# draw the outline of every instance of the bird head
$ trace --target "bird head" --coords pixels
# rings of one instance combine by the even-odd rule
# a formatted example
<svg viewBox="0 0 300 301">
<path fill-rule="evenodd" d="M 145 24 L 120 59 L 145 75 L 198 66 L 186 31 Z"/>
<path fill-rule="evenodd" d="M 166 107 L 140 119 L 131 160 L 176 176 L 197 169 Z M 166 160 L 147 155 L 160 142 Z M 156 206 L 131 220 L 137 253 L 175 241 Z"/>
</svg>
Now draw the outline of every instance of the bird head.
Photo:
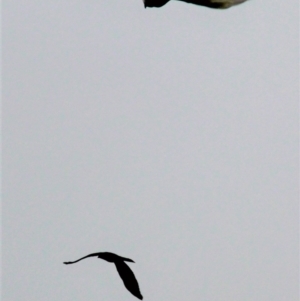
<svg viewBox="0 0 300 301">
<path fill-rule="evenodd" d="M 133 260 L 128 258 L 122 257 L 116 254 L 108 252 L 99 252 L 101 253 L 97 253 L 97 257 L 107 261 L 110 262 L 114 262 L 114 263 L 119 261 L 123 261 L 134 262 Z"/>
</svg>

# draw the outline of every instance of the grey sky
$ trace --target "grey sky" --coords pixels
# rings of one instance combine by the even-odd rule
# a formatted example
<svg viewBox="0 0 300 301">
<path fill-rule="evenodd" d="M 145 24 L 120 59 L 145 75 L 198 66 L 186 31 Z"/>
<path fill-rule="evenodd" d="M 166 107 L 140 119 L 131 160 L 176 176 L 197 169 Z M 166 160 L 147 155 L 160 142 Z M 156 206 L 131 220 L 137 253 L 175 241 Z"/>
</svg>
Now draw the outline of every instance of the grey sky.
<svg viewBox="0 0 300 301">
<path fill-rule="evenodd" d="M 298 301 L 298 36 L 298 0 L 250 0 L 244 4 L 225 11 L 218 11 L 174 1 L 159 9 L 144 9 L 142 0 L 39 1 L 35 0 L 3 2 L 4 129 L 3 236 L 3 267 L 4 271 L 2 300 L 75 301 L 85 300 L 120 301 L 136 299 L 123 287 L 113 265 L 98 259 L 88 259 L 72 266 L 63 266 L 62 261 L 74 260 L 91 252 L 110 251 L 135 260 L 136 264 L 130 264 L 139 281 L 144 300 L 195 301 Z"/>
</svg>

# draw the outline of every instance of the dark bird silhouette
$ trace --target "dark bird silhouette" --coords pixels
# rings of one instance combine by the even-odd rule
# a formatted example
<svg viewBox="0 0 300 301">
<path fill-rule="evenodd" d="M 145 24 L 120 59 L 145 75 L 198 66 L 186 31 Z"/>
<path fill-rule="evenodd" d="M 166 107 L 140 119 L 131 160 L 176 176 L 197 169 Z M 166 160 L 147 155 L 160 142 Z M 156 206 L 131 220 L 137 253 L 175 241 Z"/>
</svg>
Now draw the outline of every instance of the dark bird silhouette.
<svg viewBox="0 0 300 301">
<path fill-rule="evenodd" d="M 125 286 L 128 290 L 130 292 L 136 297 L 142 301 L 143 297 L 141 294 L 138 283 L 136 279 L 134 274 L 129 267 L 125 262 L 125 261 L 130 262 L 134 262 L 134 261 L 128 258 L 122 257 L 112 253 L 108 252 L 100 252 L 98 253 L 93 253 L 83 257 L 75 261 L 71 262 L 64 262 L 64 264 L 72 264 L 82 260 L 89 257 L 97 257 L 106 260 L 106 261 L 114 263 L 119 274 Z"/>
<path fill-rule="evenodd" d="M 204 6 L 211 8 L 218 9 L 225 9 L 242 3 L 248 0 L 178 0 L 185 2 L 197 5 Z M 148 7 L 161 7 L 171 0 L 143 0 L 145 8 Z"/>
</svg>

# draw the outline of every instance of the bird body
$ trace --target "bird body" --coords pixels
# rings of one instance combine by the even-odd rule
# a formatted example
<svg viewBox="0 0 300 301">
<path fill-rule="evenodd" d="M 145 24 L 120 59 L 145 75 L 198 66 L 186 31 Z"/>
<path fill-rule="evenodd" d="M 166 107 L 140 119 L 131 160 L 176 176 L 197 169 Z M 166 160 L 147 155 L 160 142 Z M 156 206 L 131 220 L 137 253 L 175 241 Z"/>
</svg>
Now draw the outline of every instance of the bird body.
<svg viewBox="0 0 300 301">
<path fill-rule="evenodd" d="M 197 5 L 204 6 L 211 8 L 220 9 L 225 9 L 242 3 L 248 0 L 180 0 L 178 1 L 183 1 L 189 3 Z M 148 7 L 161 7 L 171 0 L 143 0 L 145 8 Z"/>
<path fill-rule="evenodd" d="M 83 257 L 75 261 L 64 262 L 64 264 L 72 264 L 87 258 L 92 257 L 97 257 L 107 261 L 115 264 L 117 270 L 126 288 L 136 297 L 141 300 L 144 298 L 141 294 L 138 283 L 136 279 L 134 274 L 129 267 L 125 262 L 125 261 L 130 262 L 134 262 L 133 260 L 128 258 L 122 257 L 116 254 L 108 252 L 100 252 L 98 253 L 93 253 Z"/>
</svg>

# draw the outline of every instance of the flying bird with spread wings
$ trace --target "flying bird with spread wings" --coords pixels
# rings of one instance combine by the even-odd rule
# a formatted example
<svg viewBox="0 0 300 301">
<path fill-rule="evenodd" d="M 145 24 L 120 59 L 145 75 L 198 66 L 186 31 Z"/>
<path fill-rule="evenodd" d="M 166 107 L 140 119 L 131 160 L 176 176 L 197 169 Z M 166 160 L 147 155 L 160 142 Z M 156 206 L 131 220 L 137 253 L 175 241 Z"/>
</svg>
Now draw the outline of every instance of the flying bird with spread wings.
<svg viewBox="0 0 300 301">
<path fill-rule="evenodd" d="M 183 1 L 189 3 L 197 5 L 204 6 L 211 8 L 220 9 L 224 9 L 232 7 L 232 6 L 240 4 L 248 0 L 180 0 L 178 1 Z M 143 0 L 145 8 L 150 7 L 161 7 L 165 5 L 166 3 L 170 1 L 171 0 Z"/>
<path fill-rule="evenodd" d="M 141 294 L 138 283 L 136 279 L 134 274 L 129 267 L 125 262 L 125 261 L 130 262 L 135 262 L 129 258 L 125 258 L 109 252 L 100 252 L 98 253 L 93 253 L 83 257 L 75 261 L 71 262 L 64 262 L 64 264 L 72 264 L 82 260 L 89 257 L 97 257 L 107 261 L 110 262 L 114 263 L 119 274 L 125 286 L 129 292 L 130 292 L 136 297 L 141 300 L 144 298 Z"/>
</svg>

